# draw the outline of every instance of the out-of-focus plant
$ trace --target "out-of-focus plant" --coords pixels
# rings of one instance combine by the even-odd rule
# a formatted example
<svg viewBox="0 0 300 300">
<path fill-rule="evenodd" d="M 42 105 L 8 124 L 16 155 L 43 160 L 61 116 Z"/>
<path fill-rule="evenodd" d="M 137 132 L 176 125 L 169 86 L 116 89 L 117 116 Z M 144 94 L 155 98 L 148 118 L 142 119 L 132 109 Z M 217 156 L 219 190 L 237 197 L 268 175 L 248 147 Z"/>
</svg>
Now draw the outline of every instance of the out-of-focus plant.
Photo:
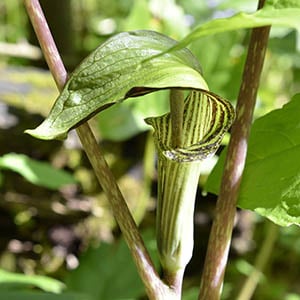
<svg viewBox="0 0 300 300">
<path fill-rule="evenodd" d="M 65 171 L 56 169 L 48 163 L 34 160 L 23 154 L 10 153 L 0 157 L 0 169 L 7 169 L 18 173 L 24 177 L 25 179 L 34 184 L 51 189 L 57 190 L 65 185 L 70 184 L 75 184 L 76 182 L 73 176 Z"/>
</svg>

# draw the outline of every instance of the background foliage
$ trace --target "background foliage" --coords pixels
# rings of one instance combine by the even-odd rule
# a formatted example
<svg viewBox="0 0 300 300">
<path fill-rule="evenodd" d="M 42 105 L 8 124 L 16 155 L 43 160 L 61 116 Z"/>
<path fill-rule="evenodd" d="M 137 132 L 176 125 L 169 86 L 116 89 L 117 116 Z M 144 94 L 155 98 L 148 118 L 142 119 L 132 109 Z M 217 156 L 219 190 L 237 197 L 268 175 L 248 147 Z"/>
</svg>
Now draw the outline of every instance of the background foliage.
<svg viewBox="0 0 300 300">
<path fill-rule="evenodd" d="M 42 299 L 120 299 L 120 295 L 128 299 L 143 299 L 144 293 L 131 262 L 128 251 L 121 238 L 104 195 L 98 186 L 90 167 L 75 135 L 71 133 L 65 142 L 42 142 L 23 134 L 24 129 L 36 127 L 47 113 L 57 95 L 57 90 L 37 47 L 28 47 L 37 44 L 20 0 L 3 0 L 0 5 L 0 231 L 0 298 L 7 299 L 41 299 L 40 289 L 51 293 L 43 294 Z M 115 33 L 126 30 L 151 29 L 167 34 L 176 39 L 181 39 L 195 26 L 215 18 L 230 16 L 239 11 L 251 12 L 255 10 L 256 1 L 216 1 L 128 0 L 124 1 L 68 0 L 41 1 L 64 61 L 70 73 L 82 59 L 102 42 Z M 120 186 L 142 230 L 147 230 L 146 239 L 151 250 L 155 247 L 154 236 L 155 183 L 154 156 L 148 127 L 142 120 L 146 117 L 161 114 L 168 110 L 167 93 L 162 92 L 148 95 L 146 100 L 132 99 L 121 105 L 115 105 L 92 120 L 92 124 Z M 281 107 L 300 90 L 299 34 L 294 30 L 275 27 L 272 31 L 254 118 L 264 117 L 256 122 L 253 131 L 263 122 L 267 122 L 268 112 Z M 206 80 L 211 90 L 234 102 L 237 96 L 249 33 L 244 29 L 202 38 L 188 46 L 199 59 Z M 276 230 L 277 239 L 268 266 L 253 299 L 300 299 L 299 280 L 300 246 L 299 227 L 292 226 Z M 248 211 L 239 211 L 237 218 L 223 298 L 234 300 L 250 270 L 267 232 L 268 222 Z M 194 256 L 187 269 L 184 287 L 185 299 L 195 299 L 216 196 L 205 192 L 203 187 L 216 157 L 207 163 L 207 172 L 200 179 L 195 218 L 195 247 Z M 277 158 L 280 166 L 297 166 L 299 160 L 296 151 L 294 156 L 285 156 L 288 161 Z M 271 169 L 259 182 L 274 178 Z M 262 137 L 261 152 L 265 154 L 268 146 Z M 255 165 L 252 176 L 256 178 L 262 174 Z M 286 144 L 278 138 L 276 129 L 273 143 Z M 252 189 L 253 178 L 249 176 L 248 183 Z M 272 195 L 268 187 L 264 192 L 267 196 Z M 274 181 L 272 190 L 275 194 L 277 185 Z M 262 191 L 258 190 L 256 197 L 262 197 Z M 292 116 L 288 113 L 283 117 L 288 119 Z"/>
</svg>

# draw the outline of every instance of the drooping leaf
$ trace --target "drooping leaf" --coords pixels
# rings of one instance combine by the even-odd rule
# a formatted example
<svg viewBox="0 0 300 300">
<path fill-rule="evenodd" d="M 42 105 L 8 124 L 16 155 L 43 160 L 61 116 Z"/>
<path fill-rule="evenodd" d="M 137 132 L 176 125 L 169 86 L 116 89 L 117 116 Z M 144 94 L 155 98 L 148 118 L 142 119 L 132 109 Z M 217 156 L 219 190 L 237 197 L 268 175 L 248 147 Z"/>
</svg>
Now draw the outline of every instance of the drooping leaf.
<svg viewBox="0 0 300 300">
<path fill-rule="evenodd" d="M 48 163 L 34 160 L 23 154 L 10 153 L 0 157 L 0 169 L 3 168 L 11 170 L 18 173 L 30 182 L 34 184 L 52 189 L 57 189 L 67 184 L 73 184 L 76 182 L 73 176 L 65 171 L 56 169 Z"/>
<path fill-rule="evenodd" d="M 265 6 L 272 7 L 276 9 L 289 8 L 300 8 L 300 2 L 297 0 L 267 0 Z"/>
<path fill-rule="evenodd" d="M 87 57 L 72 74 L 54 105 L 48 117 L 40 126 L 33 130 L 27 130 L 26 132 L 36 137 L 43 139 L 64 138 L 69 130 L 98 112 L 110 106 L 127 98 L 145 94 L 156 90 L 175 87 L 202 89 L 207 89 L 207 86 L 201 75 L 199 63 L 188 49 L 184 49 L 152 59 L 152 57 L 165 51 L 177 43 L 173 40 L 161 34 L 150 31 L 135 31 L 127 33 L 121 33 L 108 40 Z"/>
<path fill-rule="evenodd" d="M 228 31 L 258 27 L 271 25 L 276 26 L 293 28 L 300 31 L 300 8 L 299 1 L 285 1 L 285 3 L 280 4 L 280 2 L 272 3 L 266 5 L 261 9 L 253 13 L 246 13 L 240 12 L 228 18 L 224 18 L 214 19 L 198 26 L 176 45 L 168 51 L 170 53 L 186 46 L 202 37 Z"/>
<path fill-rule="evenodd" d="M 252 128 L 249 143 L 248 153 L 244 172 L 242 180 L 238 205 L 241 208 L 253 210 L 263 216 L 268 218 L 279 225 L 286 226 L 293 224 L 300 225 L 300 118 L 299 114 L 300 108 L 300 94 L 296 94 L 292 100 L 281 108 L 273 111 L 255 121 Z M 223 152 L 215 168 L 209 178 L 206 187 L 208 191 L 218 194 L 221 176 L 223 168 L 225 155 L 225 151 Z"/>
<path fill-rule="evenodd" d="M 0 290 L 9 289 L 15 289 L 19 286 L 34 286 L 39 288 L 47 292 L 58 293 L 62 292 L 65 287 L 63 283 L 55 279 L 46 276 L 36 275 L 28 275 L 17 273 L 10 272 L 0 269 Z M 7 297 L 2 299 L 8 299 Z"/>
</svg>

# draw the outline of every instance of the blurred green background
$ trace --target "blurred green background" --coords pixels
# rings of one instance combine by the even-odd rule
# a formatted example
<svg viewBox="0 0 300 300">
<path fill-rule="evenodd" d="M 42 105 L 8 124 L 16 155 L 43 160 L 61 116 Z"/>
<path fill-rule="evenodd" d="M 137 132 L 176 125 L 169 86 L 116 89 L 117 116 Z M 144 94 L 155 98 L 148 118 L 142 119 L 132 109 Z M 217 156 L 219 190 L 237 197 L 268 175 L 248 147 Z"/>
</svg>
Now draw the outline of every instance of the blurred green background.
<svg viewBox="0 0 300 300">
<path fill-rule="evenodd" d="M 23 133 L 24 129 L 36 127 L 47 114 L 58 94 L 53 80 L 48 71 L 24 8 L 20 0 L 2 0 L 0 6 L 0 299 L 21 299 L 17 291 L 22 291 L 22 299 L 52 299 L 52 293 L 39 295 L 40 291 L 62 293 L 63 299 L 146 299 L 143 288 L 110 210 L 109 205 L 96 180 L 75 133 L 71 131 L 66 141 L 39 141 Z M 166 0 L 45 0 L 41 2 L 58 47 L 68 71 L 72 72 L 82 59 L 110 36 L 121 31 L 144 29 L 156 30 L 179 40 L 189 33 L 192 28 L 213 18 L 226 17 L 240 11 L 253 12 L 256 6 L 255 1 L 235 0 L 222 1 Z M 165 91 L 145 96 L 142 101 L 136 98 L 110 108 L 92 119 L 91 124 L 133 214 L 145 236 L 146 242 L 157 263 L 154 240 L 156 184 L 155 157 L 151 134 L 143 119 L 147 117 L 162 114 L 168 110 L 168 95 Z M 272 30 L 259 92 L 255 117 L 281 106 L 300 90 L 300 52 L 299 36 L 294 30 L 277 28 Z M 188 47 L 199 59 L 206 80 L 211 90 L 235 103 L 238 91 L 250 31 L 239 30 L 203 38 Z M 264 275 L 261 279 L 253 299 L 300 300 L 300 232 L 298 227 L 275 229 L 276 241 Z M 235 299 L 249 273 L 269 229 L 269 224 L 251 212 L 238 211 L 224 289 L 223 299 Z M 184 299 L 196 299 L 200 277 L 216 196 L 203 192 L 203 185 L 215 161 L 215 157 L 207 162 L 207 171 L 200 177 L 195 216 L 195 249 L 193 258 L 187 269 L 184 285 Z"/>
</svg>

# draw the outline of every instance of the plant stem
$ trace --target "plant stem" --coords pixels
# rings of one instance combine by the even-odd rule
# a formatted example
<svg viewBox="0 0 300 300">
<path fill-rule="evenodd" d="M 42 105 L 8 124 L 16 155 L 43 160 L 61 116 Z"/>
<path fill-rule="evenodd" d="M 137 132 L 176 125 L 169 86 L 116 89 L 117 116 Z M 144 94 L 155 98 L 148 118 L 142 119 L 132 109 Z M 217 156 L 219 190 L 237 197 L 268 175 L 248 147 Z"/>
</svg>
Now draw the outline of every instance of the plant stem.
<svg viewBox="0 0 300 300">
<path fill-rule="evenodd" d="M 80 139 L 97 177 L 103 189 L 111 204 L 114 215 L 118 223 L 136 264 L 140 275 L 148 291 L 147 293 L 150 299 L 160 299 L 159 297 L 164 294 L 162 283 L 154 268 L 150 257 L 145 247 L 128 207 L 119 189 L 115 179 L 107 164 L 91 131 L 88 124 L 86 122 L 77 128 L 77 132 Z"/>
<path fill-rule="evenodd" d="M 182 146 L 182 131 L 183 121 L 184 99 L 184 94 L 182 90 L 178 89 L 171 89 L 170 92 L 170 107 L 171 125 L 171 129 L 172 147 L 177 148 Z"/>
<path fill-rule="evenodd" d="M 77 128 L 77 133 L 85 150 L 100 184 L 107 196 L 111 204 L 113 212 L 131 252 L 141 278 L 146 288 L 149 299 L 172 299 L 169 295 L 175 294 L 169 287 L 165 285 L 159 277 L 156 271 L 149 255 L 126 203 L 119 189 L 115 179 L 108 166 L 101 152 L 94 136 L 88 124 L 89 123 L 85 123 Z M 59 90 L 61 91 L 67 79 L 67 73 L 64 66 L 52 36 L 38 0 L 23 0 L 40 44 L 46 60 Z"/>
<path fill-rule="evenodd" d="M 178 148 L 182 146 L 183 142 L 183 124 L 184 102 L 184 94 L 182 90 L 178 89 L 170 89 L 170 107 L 171 129 L 171 143 L 173 148 Z M 175 272 L 170 272 L 169 268 L 163 268 L 163 278 L 164 282 L 174 290 L 176 294 L 180 297 L 182 290 L 182 285 L 184 273 L 184 269 L 179 269 Z"/>
<path fill-rule="evenodd" d="M 182 287 L 184 273 L 184 269 L 179 269 L 181 270 L 176 271 L 176 273 L 169 273 L 168 270 L 164 271 L 164 279 L 165 283 L 169 286 L 175 291 L 176 295 L 178 295 L 178 299 L 181 299 Z"/>
<path fill-rule="evenodd" d="M 267 221 L 266 226 L 266 232 L 264 236 L 266 237 L 263 242 L 263 244 L 255 260 L 254 266 L 252 271 L 246 281 L 237 298 L 237 300 L 249 300 L 251 299 L 256 287 L 260 280 L 262 276 L 263 271 L 270 257 L 273 250 L 274 244 L 278 235 L 279 227 L 275 224 L 273 222 Z"/>
<path fill-rule="evenodd" d="M 50 30 L 42 10 L 38 0 L 24 0 L 24 2 L 28 15 L 29 16 L 43 53 L 51 73 L 60 92 L 67 80 L 68 76 L 61 58 L 54 41 Z"/>
<path fill-rule="evenodd" d="M 201 280 L 199 295 L 199 300 L 216 300 L 220 298 L 231 239 L 240 184 L 245 163 L 247 150 L 247 143 L 252 121 L 253 113 L 256 101 L 257 92 L 264 59 L 267 46 L 270 26 L 253 29 L 249 45 L 248 52 L 243 74 L 242 82 L 238 98 L 236 111 L 237 117 L 232 127 L 231 134 L 220 191 L 216 207 L 215 218 L 211 230 L 203 272 Z M 259 0 L 258 9 L 263 6 L 265 0 Z"/>
</svg>

